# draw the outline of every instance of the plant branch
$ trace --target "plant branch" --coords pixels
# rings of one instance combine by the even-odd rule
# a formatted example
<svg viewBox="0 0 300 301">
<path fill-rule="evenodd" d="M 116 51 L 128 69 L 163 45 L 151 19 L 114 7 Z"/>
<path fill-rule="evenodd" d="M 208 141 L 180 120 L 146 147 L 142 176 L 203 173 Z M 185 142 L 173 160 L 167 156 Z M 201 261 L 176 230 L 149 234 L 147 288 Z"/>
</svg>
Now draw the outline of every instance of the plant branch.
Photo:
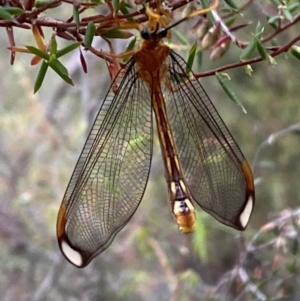
<svg viewBox="0 0 300 301">
<path fill-rule="evenodd" d="M 244 61 L 240 61 L 232 64 L 230 64 L 217 68 L 204 72 L 199 73 L 194 75 L 197 78 L 208 77 L 213 75 L 217 72 L 224 72 L 224 71 L 247 65 L 252 65 L 259 62 L 263 61 L 263 58 L 259 57 L 258 57 Z M 294 44 L 300 40 L 300 35 L 299 35 L 286 44 L 280 47 L 276 50 L 271 53 L 270 54 L 271 57 L 275 57 L 282 53 L 287 52 Z"/>
</svg>

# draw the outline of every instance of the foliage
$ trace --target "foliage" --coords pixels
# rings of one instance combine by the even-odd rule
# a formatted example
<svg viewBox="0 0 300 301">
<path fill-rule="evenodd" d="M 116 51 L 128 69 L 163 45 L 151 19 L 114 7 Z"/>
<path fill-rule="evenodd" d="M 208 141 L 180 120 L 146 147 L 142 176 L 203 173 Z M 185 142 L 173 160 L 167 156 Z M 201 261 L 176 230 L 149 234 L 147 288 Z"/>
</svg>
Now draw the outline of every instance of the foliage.
<svg viewBox="0 0 300 301">
<path fill-rule="evenodd" d="M 223 99 L 225 94 L 248 112 L 245 116 L 238 106 L 228 102 L 216 104 L 247 157 L 252 159 L 256 182 L 257 202 L 250 226 L 243 235 L 220 225 L 201 211 L 197 213 L 197 229 L 193 237 L 179 234 L 168 212 L 160 155 L 155 153 L 150 182 L 141 206 L 132 220 L 108 249 L 83 270 L 77 270 L 64 260 L 57 247 L 55 235 L 55 219 L 61 199 L 84 139 L 86 128 L 90 125 L 110 82 L 99 58 L 107 63 L 112 78 L 126 59 L 120 60 L 115 56 L 126 49 L 130 51 L 138 44 L 139 37 L 132 39 L 146 20 L 145 5 L 155 7 L 158 2 L 128 1 L 90 1 L 80 2 L 64 0 L 10 1 L 1 2 L 0 13 L 1 64 L 0 139 L 0 234 L 2 242 L 0 249 L 1 274 L 0 279 L 1 300 L 208 300 L 298 300 L 300 222 L 299 201 L 299 76 L 299 25 L 300 15 L 299 1 L 276 0 L 264 1 L 220 1 L 220 7 L 206 16 L 198 16 L 177 26 L 169 43 L 170 47 L 182 54 L 197 71 L 196 77 L 201 78 L 212 99 Z M 183 1 L 170 1 L 169 6 L 173 13 L 173 23 L 197 9 L 196 3 Z M 212 76 L 217 75 L 221 85 L 217 86 Z M 1 53 L 7 46 L 11 54 Z M 210 1 L 201 1 L 202 5 L 207 5 Z"/>
</svg>

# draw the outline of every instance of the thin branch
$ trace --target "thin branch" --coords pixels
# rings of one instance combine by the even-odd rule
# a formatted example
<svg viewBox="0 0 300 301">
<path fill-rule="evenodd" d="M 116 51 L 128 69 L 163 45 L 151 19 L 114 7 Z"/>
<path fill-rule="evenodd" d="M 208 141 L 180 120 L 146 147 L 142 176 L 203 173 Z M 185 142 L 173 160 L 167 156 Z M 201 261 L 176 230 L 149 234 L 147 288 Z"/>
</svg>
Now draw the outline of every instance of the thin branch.
<svg viewBox="0 0 300 301">
<path fill-rule="evenodd" d="M 292 22 L 288 22 L 287 24 L 279 28 L 269 35 L 261 39 L 262 44 L 263 43 L 269 41 L 273 38 L 279 34 L 292 26 L 297 23 L 300 19 L 300 13 L 294 17 Z"/>
<path fill-rule="evenodd" d="M 239 67 L 245 66 L 246 65 L 250 65 L 263 61 L 262 57 L 258 57 L 245 61 L 241 61 L 231 64 L 230 64 L 217 68 L 204 72 L 199 73 L 194 75 L 197 78 L 208 77 L 213 75 L 217 72 L 221 72 Z M 287 52 L 294 44 L 300 40 L 300 35 L 295 38 L 286 44 L 280 47 L 276 50 L 271 53 L 270 55 L 271 57 L 275 57 L 284 52 Z"/>
<path fill-rule="evenodd" d="M 175 274 L 169 263 L 169 262 L 168 258 L 166 254 L 155 239 L 152 237 L 150 237 L 147 239 L 150 246 L 151 246 L 155 253 L 160 263 L 160 264 L 166 275 L 169 280 L 169 282 L 171 285 L 172 296 L 170 300 L 171 301 L 175 301 L 176 299 L 176 293 L 178 290 L 179 286 L 179 282 L 178 278 Z"/>
<path fill-rule="evenodd" d="M 244 268 L 239 268 L 238 270 L 238 274 L 241 280 L 245 286 L 245 289 L 250 292 L 254 295 L 256 299 L 254 300 L 265 301 L 268 299 L 267 296 L 262 293 L 258 288 L 258 287 L 251 282 L 249 277 L 248 274 Z"/>
<path fill-rule="evenodd" d="M 262 150 L 266 147 L 274 143 L 277 138 L 295 131 L 299 131 L 300 129 L 300 123 L 296 123 L 288 127 L 277 132 L 272 133 L 269 137 L 262 142 L 258 148 L 255 154 L 252 166 L 253 173 L 257 165 L 258 158 Z"/>
</svg>

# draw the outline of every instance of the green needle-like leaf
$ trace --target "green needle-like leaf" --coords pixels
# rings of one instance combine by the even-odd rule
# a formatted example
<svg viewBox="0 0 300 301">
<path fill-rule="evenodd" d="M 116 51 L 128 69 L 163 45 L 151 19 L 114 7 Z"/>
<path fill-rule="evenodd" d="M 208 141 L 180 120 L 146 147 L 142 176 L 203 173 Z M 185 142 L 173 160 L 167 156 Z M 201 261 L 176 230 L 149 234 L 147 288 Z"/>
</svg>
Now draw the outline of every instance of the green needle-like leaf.
<svg viewBox="0 0 300 301">
<path fill-rule="evenodd" d="M 51 3 L 51 7 L 47 8 L 50 9 L 52 9 L 57 7 L 61 5 L 62 3 L 63 2 L 59 2 L 54 5 L 53 6 L 53 1 L 51 0 L 36 0 L 34 3 L 34 7 L 39 8 L 43 6 L 48 5 Z"/>
<path fill-rule="evenodd" d="M 62 49 L 57 51 L 56 56 L 56 58 L 58 58 L 74 50 L 79 47 L 81 43 L 80 42 L 76 42 L 69 45 Z"/>
<path fill-rule="evenodd" d="M 238 6 L 236 4 L 233 0 L 225 0 L 225 1 L 229 7 L 233 8 L 234 10 L 238 10 Z"/>
<path fill-rule="evenodd" d="M 73 85 L 72 79 L 69 77 L 68 72 L 68 71 L 59 60 L 58 61 L 57 59 L 50 62 L 49 61 L 49 66 L 66 82 L 71 85 Z"/>
<path fill-rule="evenodd" d="M 239 106 L 241 107 L 243 112 L 246 114 L 247 112 L 242 103 L 236 94 L 231 88 L 228 84 L 226 80 L 223 75 L 217 72 L 216 71 L 216 76 L 220 84 L 223 89 L 233 102 L 234 102 Z"/>
<path fill-rule="evenodd" d="M 80 25 L 80 20 L 78 8 L 77 6 L 73 5 L 73 19 L 75 23 L 77 26 L 78 29 Z"/>
<path fill-rule="evenodd" d="M 290 50 L 291 54 L 294 56 L 299 60 L 300 60 L 300 47 L 295 45 L 293 45 Z"/>
<path fill-rule="evenodd" d="M 133 50 L 133 49 L 135 46 L 137 40 L 135 36 L 130 42 L 127 47 L 126 50 L 126 52 L 128 52 L 132 50 Z M 124 57 L 123 62 L 127 62 L 129 59 L 130 58 L 125 58 Z"/>
<path fill-rule="evenodd" d="M 197 50 L 199 51 L 196 51 L 197 64 L 198 70 L 200 70 L 202 66 L 202 61 L 203 57 L 202 53 L 203 54 L 201 50 Z"/>
<path fill-rule="evenodd" d="M 267 18 L 269 24 L 275 29 L 277 29 L 279 25 L 280 19 L 281 21 L 283 17 L 281 16 L 275 15 L 277 16 L 273 16 L 269 18 Z"/>
<path fill-rule="evenodd" d="M 253 37 L 250 42 L 247 46 L 242 52 L 240 56 L 240 59 L 243 61 L 250 59 L 252 54 L 256 48 L 256 41 L 257 41 L 255 37 Z"/>
<path fill-rule="evenodd" d="M 15 15 L 19 15 L 25 12 L 23 9 L 16 7 L 0 7 L 0 12 L 1 10 L 4 11 L 13 16 Z"/>
<path fill-rule="evenodd" d="M 293 17 L 290 11 L 288 10 L 290 9 L 285 8 L 282 10 L 284 17 L 285 15 L 285 18 L 291 22 L 292 22 L 293 18 Z"/>
<path fill-rule="evenodd" d="M 262 26 L 260 22 L 258 22 L 255 30 L 255 37 L 259 40 L 260 40 L 262 36 L 264 31 L 264 27 Z"/>
<path fill-rule="evenodd" d="M 92 44 L 95 34 L 96 29 L 95 24 L 91 21 L 90 21 L 87 26 L 86 32 L 84 38 L 84 43 L 86 47 L 90 47 Z"/>
<path fill-rule="evenodd" d="M 42 62 L 42 63 L 36 79 L 34 86 L 34 93 L 36 93 L 40 88 L 44 80 L 47 70 L 49 66 L 49 64 L 45 61 Z"/>
<path fill-rule="evenodd" d="M 188 67 L 186 71 L 188 73 L 191 69 L 192 71 L 192 67 L 194 62 L 195 56 L 197 49 L 197 42 L 195 42 L 191 48 L 189 52 L 187 63 L 187 67 Z"/>
<path fill-rule="evenodd" d="M 47 61 L 51 60 L 50 59 L 50 54 L 43 51 L 33 46 L 25 46 L 30 52 L 37 56 L 42 58 Z"/>
<path fill-rule="evenodd" d="M 180 42 L 181 44 L 185 45 L 189 45 L 189 41 L 188 40 L 182 33 L 175 29 L 173 29 L 172 33 L 175 35 Z"/>
<path fill-rule="evenodd" d="M 113 4 L 113 6 L 116 12 L 117 8 L 118 10 L 119 4 L 119 0 L 113 0 L 112 2 Z"/>
<path fill-rule="evenodd" d="M 133 34 L 131 32 L 122 30 L 116 28 L 111 30 L 110 30 L 100 35 L 102 36 L 102 37 L 110 39 L 127 39 L 133 36 Z"/>
<path fill-rule="evenodd" d="M 57 49 L 57 42 L 55 38 L 54 38 L 51 43 L 50 51 L 50 55 L 56 55 Z"/>
<path fill-rule="evenodd" d="M 258 51 L 260 55 L 263 60 L 267 60 L 268 59 L 268 55 L 267 51 L 261 42 L 257 39 L 256 42 L 256 46 Z"/>
<path fill-rule="evenodd" d="M 13 20 L 13 16 L 2 7 L 0 7 L 0 19 L 8 21 L 12 21 Z"/>
</svg>

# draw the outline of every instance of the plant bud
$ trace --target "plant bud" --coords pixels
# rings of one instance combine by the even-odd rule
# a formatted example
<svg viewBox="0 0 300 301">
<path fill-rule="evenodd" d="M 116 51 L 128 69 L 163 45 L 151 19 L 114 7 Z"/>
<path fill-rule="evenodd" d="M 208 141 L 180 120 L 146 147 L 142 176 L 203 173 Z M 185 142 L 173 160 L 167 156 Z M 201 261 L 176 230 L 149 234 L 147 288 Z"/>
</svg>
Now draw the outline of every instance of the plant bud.
<svg viewBox="0 0 300 301">
<path fill-rule="evenodd" d="M 196 30 L 196 35 L 199 40 L 202 40 L 203 38 L 207 33 L 209 29 L 209 21 L 206 19 L 204 19 L 199 25 Z"/>
<path fill-rule="evenodd" d="M 227 51 L 230 45 L 230 40 L 226 40 L 228 41 L 222 43 L 214 48 L 213 49 L 210 55 L 210 59 L 214 61 L 222 57 Z"/>
<path fill-rule="evenodd" d="M 215 44 L 218 40 L 221 34 L 221 26 L 219 22 L 209 30 L 204 37 L 201 44 L 201 48 L 204 50 L 208 49 L 215 45 Z"/>
</svg>

